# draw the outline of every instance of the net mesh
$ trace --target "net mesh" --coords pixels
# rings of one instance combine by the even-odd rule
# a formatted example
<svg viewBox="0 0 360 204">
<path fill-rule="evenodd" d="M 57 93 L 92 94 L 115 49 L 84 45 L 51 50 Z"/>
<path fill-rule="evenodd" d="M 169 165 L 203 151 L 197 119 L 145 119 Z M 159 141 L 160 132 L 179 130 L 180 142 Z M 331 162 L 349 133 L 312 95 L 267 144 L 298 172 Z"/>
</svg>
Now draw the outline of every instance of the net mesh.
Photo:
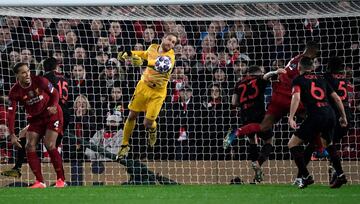
<svg viewBox="0 0 360 204">
<path fill-rule="evenodd" d="M 146 20 L 153 21 L 154 19 L 187 21 L 210 20 L 250 20 L 306 18 L 310 15 L 315 18 L 328 17 L 340 17 L 357 16 L 360 6 L 358 1 L 317 1 L 316 2 L 264 3 L 223 4 L 214 4 L 204 5 L 200 4 L 188 5 L 162 5 L 108 6 L 86 7 L 82 6 L 62 7 L 15 7 L 3 6 L 0 10 L 3 15 L 8 15 L 12 16 L 23 15 L 29 17 L 77 19 L 90 19 L 113 20 Z"/>
<path fill-rule="evenodd" d="M 70 114 L 69 126 L 59 150 L 62 152 L 67 180 L 73 185 L 102 185 L 117 184 L 128 181 L 135 183 L 145 181 L 164 182 L 168 178 L 181 183 L 229 183 L 232 178 L 239 177 L 246 182 L 252 181 L 254 174 L 249 161 L 249 139 L 239 139 L 227 150 L 222 149 L 222 141 L 228 129 L 235 124 L 241 125 L 241 119 L 235 120 L 230 111 L 231 92 L 237 80 L 243 77 L 248 66 L 256 64 L 269 71 L 282 67 L 293 57 L 302 52 L 306 41 L 310 39 L 320 42 L 320 54 L 317 60 L 317 71 L 324 72 L 327 58 L 335 55 L 345 58 L 346 74 L 352 85 L 349 89 L 351 108 L 353 116 L 349 133 L 343 140 L 339 152 L 343 161 L 344 169 L 351 183 L 359 183 L 360 138 L 359 133 L 359 23 L 360 5 L 358 1 L 255 4 L 138 6 L 73 7 L 0 7 L 0 33 L 1 69 L 0 88 L 1 96 L 7 96 L 15 80 L 10 68 L 17 62 L 29 63 L 32 74 L 43 74 L 42 61 L 49 56 L 54 56 L 60 65 L 61 70 L 70 82 L 68 91 Z M 168 95 L 158 118 L 158 140 L 154 148 L 148 147 L 145 130 L 142 124 L 144 115 L 139 116 L 131 141 L 131 151 L 127 161 L 117 162 L 113 161 L 121 144 L 123 124 L 128 113 L 127 106 L 143 70 L 117 60 L 117 53 L 126 49 L 145 50 L 150 44 L 160 42 L 165 32 L 176 32 L 181 40 L 175 48 L 177 64 L 168 86 Z M 292 132 L 285 118 L 273 128 L 274 148 L 269 160 L 263 166 L 266 183 L 289 183 L 296 175 L 295 165 L 291 160 L 287 144 Z M 1 171 L 13 167 L 17 153 L 6 136 L 6 97 L 1 108 Z M 329 177 L 327 160 L 310 162 L 310 167 L 316 181 L 326 183 Z M 22 168 L 22 177 L 17 179 L 1 177 L 0 186 L 17 185 L 17 181 L 26 183 L 33 180 L 33 175 L 26 164 Z M 40 146 L 45 181 L 51 182 L 56 178 L 45 149 Z M 24 110 L 20 109 L 17 116 L 17 132 L 26 125 Z M 265 94 L 267 104 L 271 97 L 270 85 Z M 118 128 L 109 129 L 108 122 L 112 122 Z"/>
</svg>

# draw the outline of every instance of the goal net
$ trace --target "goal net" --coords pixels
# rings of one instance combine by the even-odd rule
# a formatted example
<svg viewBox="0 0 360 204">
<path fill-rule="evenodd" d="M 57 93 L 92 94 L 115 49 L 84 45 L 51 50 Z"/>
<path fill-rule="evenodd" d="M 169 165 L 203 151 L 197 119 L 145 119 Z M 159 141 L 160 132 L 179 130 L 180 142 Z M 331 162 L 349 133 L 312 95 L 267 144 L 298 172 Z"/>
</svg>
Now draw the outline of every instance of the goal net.
<svg viewBox="0 0 360 204">
<path fill-rule="evenodd" d="M 51 4 L 46 1 L 31 5 L 4 5 L 0 7 L 0 91 L 1 95 L 0 120 L 0 171 L 8 170 L 14 166 L 19 151 L 12 146 L 8 136 L 6 115 L 7 95 L 15 80 L 11 68 L 18 62 L 28 63 L 33 74 L 44 74 L 42 61 L 50 56 L 55 57 L 62 72 L 68 80 L 68 88 L 62 87 L 60 94 L 67 97 L 71 117 L 61 145 L 57 149 L 62 153 L 67 182 L 72 185 L 116 185 L 126 182 L 164 183 L 166 179 L 187 184 L 227 184 L 237 176 L 246 183 L 253 181 L 254 175 L 249 156 L 249 142 L 247 138 L 238 139 L 227 149 L 223 150 L 223 140 L 229 128 L 242 125 L 241 118 L 233 115 L 230 107 L 232 90 L 236 82 L 244 76 L 247 68 L 252 65 L 259 65 L 267 72 L 284 67 L 290 59 L 303 51 L 306 41 L 314 40 L 320 43 L 320 51 L 316 61 L 316 70 L 323 73 L 326 69 L 326 62 L 329 57 L 338 56 L 344 59 L 346 75 L 351 84 L 348 90 L 351 110 L 353 115 L 348 135 L 343 138 L 338 152 L 342 159 L 343 167 L 350 183 L 359 183 L 360 179 L 359 84 L 360 79 L 359 62 L 360 41 L 359 37 L 360 1 L 268 1 L 227 1 L 221 4 L 210 1 L 186 1 L 181 6 L 167 1 L 162 5 L 147 3 L 142 4 L 121 5 L 108 3 L 101 5 L 92 4 L 88 6 Z M 154 148 L 148 147 L 146 133 L 143 123 L 144 115 L 140 114 L 130 141 L 131 150 L 127 159 L 119 162 L 115 159 L 122 140 L 123 125 L 129 112 L 128 105 L 143 69 L 117 60 L 117 52 L 127 50 L 145 50 L 153 43 L 159 43 L 166 32 L 178 33 L 179 43 L 175 46 L 176 64 L 168 86 L 168 94 L 157 120 L 158 128 L 158 139 Z M 268 161 L 263 164 L 264 183 L 291 183 L 298 173 L 286 146 L 293 131 L 287 124 L 287 118 L 283 118 L 272 130 L 274 148 Z M 329 178 L 328 159 L 315 159 L 309 163 L 310 172 L 318 183 L 327 183 Z M 34 177 L 26 162 L 26 157 L 19 178 L 0 176 L 0 186 L 25 185 L 34 181 Z M 48 185 L 54 182 L 56 175 L 41 141 L 38 150 L 41 157 L 43 174 Z M 19 108 L 16 119 L 16 133 L 26 126 L 26 116 L 23 108 Z M 266 105 L 271 97 L 271 83 L 265 93 Z M 264 143 L 259 139 L 259 148 Z"/>
</svg>

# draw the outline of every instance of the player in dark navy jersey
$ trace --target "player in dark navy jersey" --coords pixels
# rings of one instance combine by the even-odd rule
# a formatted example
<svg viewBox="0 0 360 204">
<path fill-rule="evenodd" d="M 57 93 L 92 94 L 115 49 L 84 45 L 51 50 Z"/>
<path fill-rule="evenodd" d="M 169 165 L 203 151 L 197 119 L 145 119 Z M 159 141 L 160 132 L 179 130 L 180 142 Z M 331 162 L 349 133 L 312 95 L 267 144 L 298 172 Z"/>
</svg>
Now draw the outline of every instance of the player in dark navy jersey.
<svg viewBox="0 0 360 204">
<path fill-rule="evenodd" d="M 272 97 L 263 120 L 259 123 L 250 123 L 237 129 L 237 130 L 229 134 L 236 134 L 237 137 L 241 137 L 250 133 L 265 132 L 271 129 L 273 125 L 280 121 L 282 117 L 287 115 L 289 110 L 291 99 L 291 84 L 294 78 L 295 78 L 299 75 L 298 64 L 302 57 L 316 58 L 318 50 L 318 45 L 315 41 L 310 41 L 306 43 L 306 47 L 303 53 L 296 56 L 289 61 L 285 68 L 285 73 L 279 75 L 277 82 L 272 83 Z M 299 112 L 303 110 L 300 105 Z"/>
<path fill-rule="evenodd" d="M 343 103 L 346 115 L 347 120 L 349 123 L 352 119 L 352 116 L 350 108 L 349 100 L 348 99 L 349 95 L 348 90 L 351 89 L 351 85 L 347 79 L 344 72 L 344 68 L 343 61 L 338 57 L 333 57 L 329 59 L 327 66 L 327 73 L 325 74 L 325 78 L 334 90 L 339 96 Z M 342 127 L 339 122 L 337 122 L 334 131 L 333 141 L 333 145 L 339 144 L 344 136 L 348 134 L 349 125 L 345 127 Z M 336 118 L 339 119 L 340 117 L 340 113 L 337 109 L 334 101 L 330 100 L 330 103 L 333 108 L 335 112 Z M 336 171 L 333 171 L 332 176 L 330 180 L 331 185 L 335 180 L 338 175 Z M 334 168 L 332 167 L 329 169 L 334 170 Z"/>
<path fill-rule="evenodd" d="M 51 57 L 46 59 L 45 59 L 43 63 L 44 70 L 45 72 L 43 76 L 49 80 L 58 91 L 59 93 L 59 104 L 61 107 L 63 112 L 64 122 L 63 129 L 65 130 L 67 127 L 69 123 L 70 117 L 70 111 L 68 107 L 69 89 L 69 85 L 68 81 L 62 73 L 57 70 L 57 63 L 55 58 Z"/>
<path fill-rule="evenodd" d="M 262 69 L 258 66 L 253 65 L 249 67 L 247 72 L 247 76 L 237 82 L 235 86 L 234 91 L 232 98 L 232 103 L 233 107 L 239 107 L 241 110 L 240 115 L 243 125 L 251 123 L 259 123 L 263 120 L 265 113 L 264 93 L 268 83 L 268 80 L 273 76 L 287 72 L 283 69 L 279 69 L 275 71 L 266 73 L 264 76 Z M 263 174 L 261 169 L 261 165 L 267 160 L 269 155 L 272 150 L 272 135 L 271 131 L 264 132 L 258 133 L 257 132 L 257 136 L 264 140 L 265 143 L 261 150 L 259 155 L 255 134 L 255 133 L 247 135 L 250 141 L 249 156 L 252 161 L 252 166 L 255 172 L 254 182 L 261 182 L 263 179 Z M 233 141 L 225 138 L 223 143 L 225 149 L 231 144 L 226 142 Z"/>
<path fill-rule="evenodd" d="M 342 127 L 347 127 L 347 120 L 343 105 L 340 98 L 323 77 L 312 73 L 313 67 L 313 59 L 304 56 L 300 61 L 300 75 L 294 79 L 292 87 L 293 87 L 291 104 L 290 108 L 289 125 L 296 130 L 289 142 L 288 146 L 298 168 L 302 176 L 302 180 L 299 184 L 299 188 L 304 188 L 314 182 L 306 167 L 304 160 L 304 150 L 302 144 L 313 142 L 316 136 L 320 135 L 323 143 L 323 146 L 326 147 L 334 167 L 339 175 L 331 186 L 331 188 L 338 188 L 347 182 L 346 178 L 343 172 L 339 157 L 336 152 L 336 148 L 332 144 L 333 133 L 336 122 L 335 118 L 335 114 L 329 103 L 329 97 L 331 97 L 334 101 L 340 114 L 339 122 Z M 298 129 L 294 116 L 301 101 L 308 112 L 306 118 Z"/>
<path fill-rule="evenodd" d="M 343 103 L 346 115 L 347 121 L 351 121 L 352 116 L 350 108 L 350 106 L 348 98 L 349 95 L 348 90 L 351 85 L 347 79 L 346 78 L 344 71 L 344 66 L 341 59 L 338 57 L 334 57 L 329 59 L 327 67 L 327 73 L 325 74 L 325 78 L 328 82 L 330 85 L 339 96 Z M 334 143 L 339 143 L 343 137 L 347 134 L 348 128 L 348 126 L 344 127 L 341 127 L 339 123 L 337 123 L 335 128 L 333 140 Z M 336 118 L 340 118 L 340 112 L 336 109 L 336 105 L 334 101 L 330 99 L 330 103 L 333 108 L 335 112 Z"/>
</svg>

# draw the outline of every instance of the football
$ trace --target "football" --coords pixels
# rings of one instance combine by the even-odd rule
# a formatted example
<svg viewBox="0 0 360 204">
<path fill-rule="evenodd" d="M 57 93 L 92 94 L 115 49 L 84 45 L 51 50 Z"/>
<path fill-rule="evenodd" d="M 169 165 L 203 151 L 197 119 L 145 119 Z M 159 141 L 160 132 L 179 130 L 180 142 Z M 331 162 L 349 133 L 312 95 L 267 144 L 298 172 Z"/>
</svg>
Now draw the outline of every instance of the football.
<svg viewBox="0 0 360 204">
<path fill-rule="evenodd" d="M 172 67 L 171 58 L 167 56 L 160 56 L 156 59 L 155 66 L 155 70 L 161 73 L 164 73 L 169 72 L 169 71 L 171 68 Z"/>
</svg>

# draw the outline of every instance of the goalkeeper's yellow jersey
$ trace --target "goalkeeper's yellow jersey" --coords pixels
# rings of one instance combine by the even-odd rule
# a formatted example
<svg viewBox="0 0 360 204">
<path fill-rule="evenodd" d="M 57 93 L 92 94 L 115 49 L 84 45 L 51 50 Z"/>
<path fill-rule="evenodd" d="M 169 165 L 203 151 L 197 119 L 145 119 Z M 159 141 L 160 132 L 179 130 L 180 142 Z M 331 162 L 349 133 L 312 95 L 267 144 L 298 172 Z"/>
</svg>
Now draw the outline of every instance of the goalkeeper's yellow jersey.
<svg viewBox="0 0 360 204">
<path fill-rule="evenodd" d="M 151 44 L 147 50 L 145 51 L 132 51 L 132 54 L 136 55 L 148 61 L 148 65 L 141 78 L 141 80 L 147 84 L 148 86 L 156 89 L 160 89 L 162 90 L 167 89 L 167 85 L 174 66 L 175 64 L 175 57 L 174 50 L 172 49 L 165 53 L 159 53 L 159 51 L 160 45 L 156 44 Z M 159 72 L 154 69 L 156 60 L 158 56 L 167 56 L 171 58 L 171 67 L 168 72 L 164 73 Z"/>
</svg>

